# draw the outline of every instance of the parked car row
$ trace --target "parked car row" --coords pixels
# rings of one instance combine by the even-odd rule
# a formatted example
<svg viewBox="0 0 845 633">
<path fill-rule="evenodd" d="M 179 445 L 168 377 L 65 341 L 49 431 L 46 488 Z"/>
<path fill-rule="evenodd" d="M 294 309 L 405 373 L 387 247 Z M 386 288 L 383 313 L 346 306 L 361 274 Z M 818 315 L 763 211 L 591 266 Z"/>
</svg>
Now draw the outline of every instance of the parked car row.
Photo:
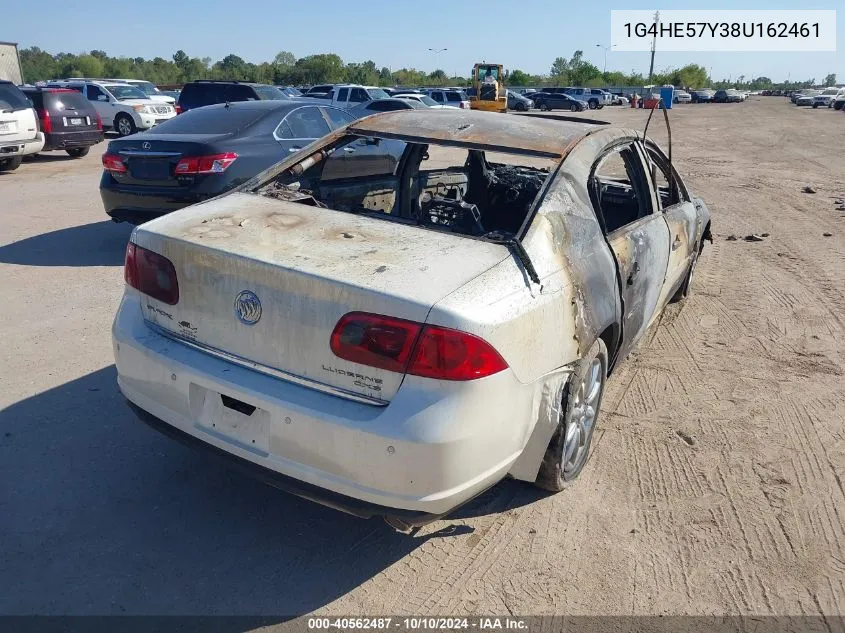
<svg viewBox="0 0 845 633">
<path fill-rule="evenodd" d="M 804 89 L 794 92 L 790 96 L 791 102 L 798 106 L 812 106 L 813 108 L 824 107 L 834 108 L 838 110 L 842 108 L 845 101 L 845 88 L 831 87 L 822 90 L 814 89 Z"/>
<path fill-rule="evenodd" d="M 26 86 L 19 87 L 9 81 L 0 81 L 0 171 L 9 171 L 19 168 L 25 156 L 47 151 L 62 150 L 74 159 L 87 155 L 90 146 L 103 141 L 103 124 L 99 114 L 89 101 L 73 90 L 61 88 Z"/>
</svg>

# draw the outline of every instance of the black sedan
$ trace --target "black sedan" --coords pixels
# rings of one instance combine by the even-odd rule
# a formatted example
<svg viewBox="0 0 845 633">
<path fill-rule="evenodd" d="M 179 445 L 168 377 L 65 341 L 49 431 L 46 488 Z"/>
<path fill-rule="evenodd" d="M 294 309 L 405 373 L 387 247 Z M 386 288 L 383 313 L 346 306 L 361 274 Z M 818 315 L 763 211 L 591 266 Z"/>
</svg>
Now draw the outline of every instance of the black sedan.
<svg viewBox="0 0 845 633">
<path fill-rule="evenodd" d="M 583 111 L 589 107 L 586 102 L 576 99 L 567 94 L 555 93 L 537 92 L 526 96 L 533 101 L 537 108 L 544 111 L 550 111 L 554 109 L 561 109 L 568 110 L 572 112 L 579 112 Z"/>
<path fill-rule="evenodd" d="M 106 213 L 116 222 L 125 221 L 136 224 L 221 194 L 241 184 L 307 144 L 356 119 L 352 115 L 323 101 L 299 99 L 295 101 L 248 101 L 213 105 L 190 110 L 157 126 L 151 130 L 112 141 L 102 159 L 104 170 L 99 186 Z"/>
</svg>

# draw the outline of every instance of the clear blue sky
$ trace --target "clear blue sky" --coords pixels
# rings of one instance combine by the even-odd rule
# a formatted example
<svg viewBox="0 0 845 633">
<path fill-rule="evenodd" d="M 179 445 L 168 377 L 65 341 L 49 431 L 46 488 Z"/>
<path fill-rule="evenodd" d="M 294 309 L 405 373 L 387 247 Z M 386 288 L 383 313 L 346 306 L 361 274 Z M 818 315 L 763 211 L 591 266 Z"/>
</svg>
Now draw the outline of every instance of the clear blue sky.
<svg viewBox="0 0 845 633">
<path fill-rule="evenodd" d="M 656 70 L 696 62 L 712 69 L 713 78 L 768 76 L 774 80 L 815 78 L 820 82 L 830 71 L 837 74 L 839 83 L 845 81 L 845 4 L 840 0 L 809 1 L 749 0 L 742 2 L 718 0 L 674 0 L 651 6 L 638 2 L 515 0 L 376 0 L 355 2 L 347 0 L 121 0 L 114 2 L 67 0 L 39 0 L 35 2 L 0 0 L 0 41 L 18 42 L 22 47 L 37 46 L 49 52 L 81 52 L 99 48 L 114 56 L 169 57 L 179 48 L 196 57 L 210 57 L 215 61 L 232 52 L 253 63 L 272 59 L 277 52 L 286 49 L 298 57 L 321 52 L 337 52 L 346 62 L 372 59 L 380 67 L 414 67 L 428 72 L 437 67 L 466 76 L 475 62 L 484 59 L 533 73 L 547 73 L 556 56 L 570 57 L 576 48 L 601 69 L 605 53 L 595 45 L 609 43 L 610 9 L 731 9 L 841 9 L 837 17 L 837 53 L 657 53 Z M 648 71 L 649 53 L 609 52 L 607 58 L 608 69 Z M 427 48 L 449 48 L 436 55 Z"/>
</svg>

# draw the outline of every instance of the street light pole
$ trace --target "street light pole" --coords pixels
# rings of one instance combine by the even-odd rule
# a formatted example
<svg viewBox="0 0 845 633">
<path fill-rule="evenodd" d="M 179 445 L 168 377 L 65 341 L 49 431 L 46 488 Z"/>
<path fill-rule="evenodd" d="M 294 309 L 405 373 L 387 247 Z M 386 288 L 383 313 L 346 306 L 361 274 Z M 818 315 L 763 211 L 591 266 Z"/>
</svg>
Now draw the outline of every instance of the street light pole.
<svg viewBox="0 0 845 633">
<path fill-rule="evenodd" d="M 447 48 L 442 48 L 438 49 L 432 48 L 428 48 L 428 51 L 433 53 L 435 57 L 435 66 L 439 65 L 439 54 L 448 50 Z M 434 70 L 436 70 L 440 69 L 436 67 Z"/>
<path fill-rule="evenodd" d="M 608 46 L 604 46 L 601 44 L 596 44 L 596 47 L 602 48 L 604 51 L 604 64 L 603 73 L 606 73 L 607 61 L 607 52 L 612 48 L 616 46 L 615 44 Z"/>
</svg>

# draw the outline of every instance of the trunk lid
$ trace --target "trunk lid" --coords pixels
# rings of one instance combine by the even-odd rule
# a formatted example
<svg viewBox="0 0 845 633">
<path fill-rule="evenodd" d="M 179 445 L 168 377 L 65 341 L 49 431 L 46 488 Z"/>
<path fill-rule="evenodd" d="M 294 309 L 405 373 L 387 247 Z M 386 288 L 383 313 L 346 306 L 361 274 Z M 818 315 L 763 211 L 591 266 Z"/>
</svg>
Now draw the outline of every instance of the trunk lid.
<svg viewBox="0 0 845 633">
<path fill-rule="evenodd" d="M 173 307 L 144 296 L 141 305 L 146 320 L 178 336 L 259 366 L 258 371 L 275 370 L 323 391 L 388 402 L 400 387 L 403 375 L 338 359 L 330 349 L 330 336 L 339 319 L 348 312 L 365 311 L 424 323 L 433 304 L 509 256 L 506 247 L 459 236 L 422 229 L 418 227 L 249 194 L 235 193 L 160 218 L 136 228 L 135 243 L 167 257 L 174 264 L 179 284 L 179 302 Z M 235 318 L 235 300 L 244 290 L 255 294 L 261 302 L 261 318 L 251 326 Z"/>
<path fill-rule="evenodd" d="M 120 155 L 127 167 L 126 173 L 112 174 L 116 181 L 122 184 L 144 187 L 189 187 L 194 185 L 197 179 L 207 177 L 206 175 L 177 175 L 174 171 L 181 157 L 210 155 L 216 153 L 211 144 L 229 138 L 230 134 L 148 134 L 134 135 L 123 140 L 113 141 L 109 144 L 109 152 Z"/>
</svg>

